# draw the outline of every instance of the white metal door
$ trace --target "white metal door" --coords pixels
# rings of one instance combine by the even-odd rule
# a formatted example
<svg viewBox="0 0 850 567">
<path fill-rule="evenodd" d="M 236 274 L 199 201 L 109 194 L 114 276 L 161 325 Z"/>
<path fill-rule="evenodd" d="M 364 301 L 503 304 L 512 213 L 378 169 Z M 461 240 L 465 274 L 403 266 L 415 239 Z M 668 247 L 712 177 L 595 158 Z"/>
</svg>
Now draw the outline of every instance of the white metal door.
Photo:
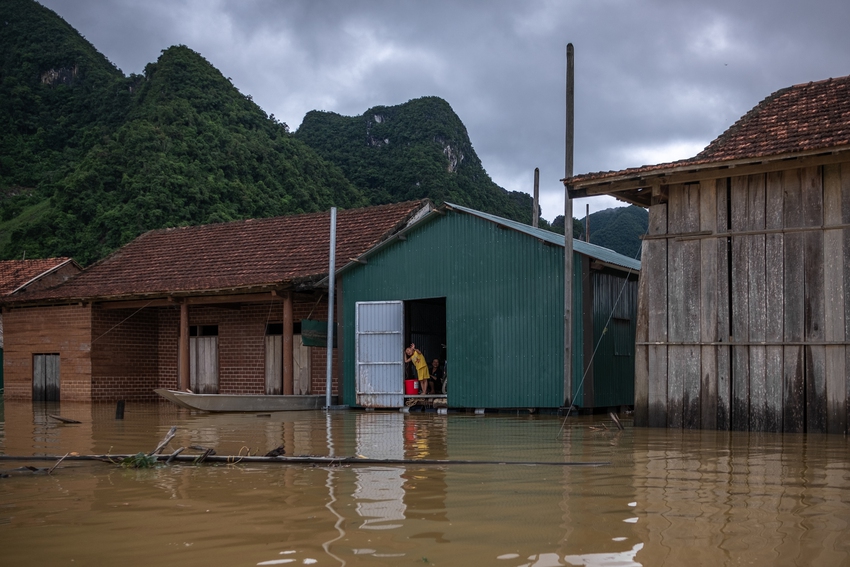
<svg viewBox="0 0 850 567">
<path fill-rule="evenodd" d="M 357 404 L 363 407 L 400 407 L 404 405 L 403 386 L 403 301 L 380 301 L 378 302 L 356 302 L 355 315 L 355 367 Z"/>
</svg>

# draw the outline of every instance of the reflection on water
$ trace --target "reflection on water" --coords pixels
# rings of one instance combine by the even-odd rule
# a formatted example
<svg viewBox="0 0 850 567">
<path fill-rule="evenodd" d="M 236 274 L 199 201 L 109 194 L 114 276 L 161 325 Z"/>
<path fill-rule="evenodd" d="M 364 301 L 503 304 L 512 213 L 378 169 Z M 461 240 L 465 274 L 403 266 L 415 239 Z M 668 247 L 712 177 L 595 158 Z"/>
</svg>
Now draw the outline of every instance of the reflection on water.
<svg viewBox="0 0 850 567">
<path fill-rule="evenodd" d="M 219 454 L 261 454 L 283 444 L 288 455 L 361 456 L 369 458 L 560 462 L 569 461 L 609 461 L 608 466 L 589 468 L 539 465 L 333 466 L 243 464 L 195 466 L 182 464 L 148 470 L 127 470 L 104 463 L 65 461 L 50 475 L 14 474 L 0 480 L 0 544 L 2 564 L 147 565 L 154 559 L 157 565 L 338 565 L 411 564 L 535 566 L 710 565 L 850 565 L 850 468 L 847 461 L 848 440 L 841 436 L 805 436 L 632 429 L 601 429 L 591 418 L 571 418 L 560 437 L 561 420 L 554 416 L 448 414 L 344 411 L 214 415 L 188 412 L 166 404 L 127 405 L 124 420 L 116 420 L 113 405 L 66 404 L 50 406 L 6 402 L 0 410 L 0 455 L 116 454 L 152 450 L 173 424 L 179 429 L 170 447 L 197 445 L 214 447 Z M 4 471 L 28 464 L 44 467 L 45 462 L 1 462 Z M 72 426 L 48 417 L 58 415 L 82 421 Z"/>
</svg>

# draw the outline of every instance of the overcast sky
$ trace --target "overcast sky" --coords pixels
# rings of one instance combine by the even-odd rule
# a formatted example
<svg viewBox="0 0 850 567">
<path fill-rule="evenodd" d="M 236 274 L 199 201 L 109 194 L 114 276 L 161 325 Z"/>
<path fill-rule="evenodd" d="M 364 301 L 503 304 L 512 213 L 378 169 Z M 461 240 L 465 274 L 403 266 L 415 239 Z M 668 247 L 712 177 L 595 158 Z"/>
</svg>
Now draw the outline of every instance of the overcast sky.
<svg viewBox="0 0 850 567">
<path fill-rule="evenodd" d="M 649 0 L 467 0 L 40 0 L 79 31 L 126 74 L 139 73 L 167 47 L 183 43 L 198 52 L 269 113 L 296 130 L 308 110 L 327 110 L 354 117 L 373 106 L 398 104 L 432 94 L 446 99 L 467 127 L 474 148 L 494 181 L 508 190 L 532 192 L 534 167 L 540 167 L 542 216 L 550 221 L 563 211 L 566 43 L 575 45 L 576 115 L 574 173 L 619 169 L 691 157 L 770 93 L 786 86 L 850 74 L 850 0 Z M 575 216 L 583 219 L 587 203 L 592 212 L 619 204 L 610 197 L 575 201 Z"/>
</svg>

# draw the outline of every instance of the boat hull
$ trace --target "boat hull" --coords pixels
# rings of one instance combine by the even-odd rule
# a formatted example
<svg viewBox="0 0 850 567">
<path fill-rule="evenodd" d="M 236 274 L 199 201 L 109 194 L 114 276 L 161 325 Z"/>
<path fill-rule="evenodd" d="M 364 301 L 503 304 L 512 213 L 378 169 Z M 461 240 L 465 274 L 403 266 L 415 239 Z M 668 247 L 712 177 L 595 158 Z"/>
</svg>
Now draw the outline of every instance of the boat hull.
<svg viewBox="0 0 850 567">
<path fill-rule="evenodd" d="M 194 410 L 210 412 L 269 412 L 311 410 L 321 409 L 325 407 L 326 399 L 325 395 L 241 395 L 219 394 L 199 394 L 163 389 L 155 389 L 157 394 L 181 407 Z"/>
</svg>

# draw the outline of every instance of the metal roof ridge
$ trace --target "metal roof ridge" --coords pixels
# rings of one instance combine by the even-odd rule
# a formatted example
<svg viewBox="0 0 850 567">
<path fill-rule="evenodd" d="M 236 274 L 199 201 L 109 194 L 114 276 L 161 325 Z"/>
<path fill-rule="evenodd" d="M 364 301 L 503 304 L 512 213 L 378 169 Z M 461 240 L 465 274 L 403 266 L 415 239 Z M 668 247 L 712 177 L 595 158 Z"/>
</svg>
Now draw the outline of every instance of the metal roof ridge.
<svg viewBox="0 0 850 567">
<path fill-rule="evenodd" d="M 501 224 L 530 236 L 545 240 L 561 247 L 565 247 L 565 236 L 543 229 L 530 226 L 520 222 L 446 202 L 445 204 L 449 207 L 497 224 Z M 640 270 L 640 261 L 604 247 L 573 238 L 574 249 L 588 256 L 634 270 Z"/>
</svg>

